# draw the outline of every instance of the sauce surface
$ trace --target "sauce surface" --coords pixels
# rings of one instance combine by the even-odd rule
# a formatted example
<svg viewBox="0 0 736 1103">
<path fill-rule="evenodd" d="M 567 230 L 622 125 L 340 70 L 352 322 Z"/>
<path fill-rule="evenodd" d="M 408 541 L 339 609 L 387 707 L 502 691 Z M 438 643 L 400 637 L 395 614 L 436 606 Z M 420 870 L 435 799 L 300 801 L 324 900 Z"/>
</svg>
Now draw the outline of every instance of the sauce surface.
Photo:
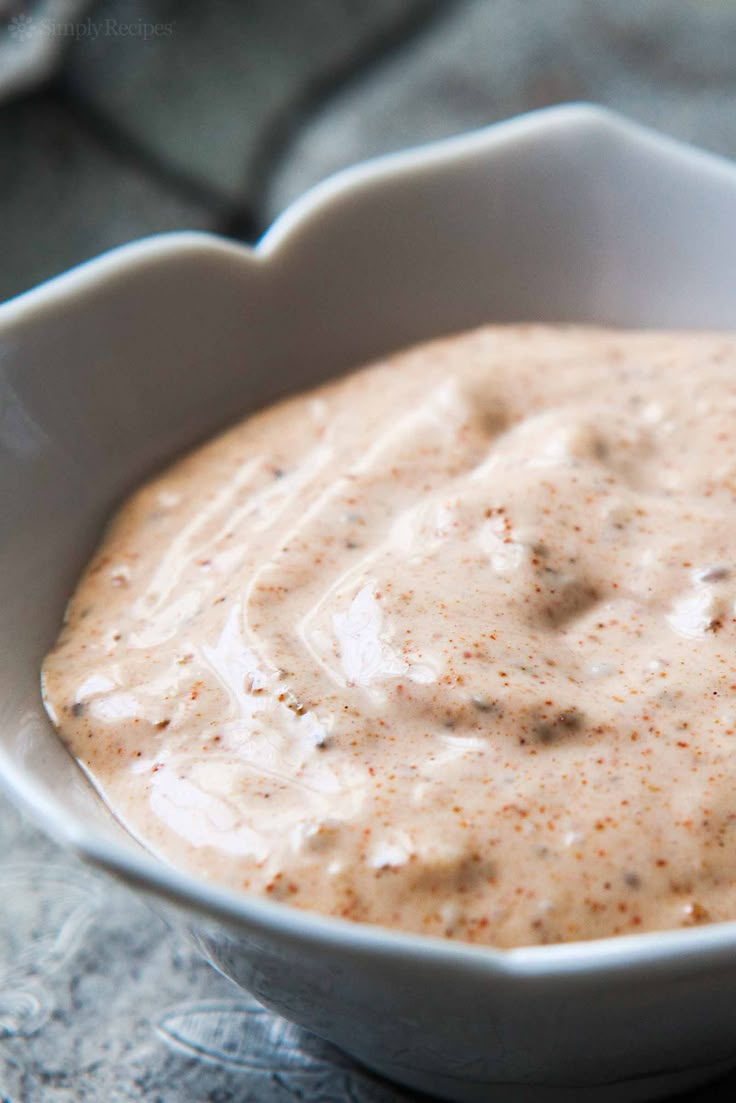
<svg viewBox="0 0 736 1103">
<path fill-rule="evenodd" d="M 418 347 L 251 417 L 149 482 L 119 511 L 71 601 L 61 636 L 43 665 L 43 691 L 49 715 L 122 822 L 154 852 L 209 879 L 303 907 L 398 928 L 507 947 L 676 927 L 736 917 L 736 336 L 519 326 L 490 327 Z"/>
</svg>

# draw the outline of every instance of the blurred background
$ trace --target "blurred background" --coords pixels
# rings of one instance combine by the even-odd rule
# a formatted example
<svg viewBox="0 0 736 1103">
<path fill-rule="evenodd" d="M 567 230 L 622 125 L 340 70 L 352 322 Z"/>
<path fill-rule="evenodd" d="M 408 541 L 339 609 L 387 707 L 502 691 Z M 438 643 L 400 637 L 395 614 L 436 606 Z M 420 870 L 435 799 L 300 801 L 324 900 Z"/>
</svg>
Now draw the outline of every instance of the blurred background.
<svg viewBox="0 0 736 1103">
<path fill-rule="evenodd" d="M 533 108 L 579 98 L 601 102 L 643 122 L 727 156 L 736 156 L 736 0 L 158 0 L 0 0 L 0 301 L 114 245 L 154 232 L 183 228 L 211 230 L 253 242 L 292 199 L 329 173 L 362 158 L 480 126 Z M 144 903 L 60 851 L 0 799 L 0 1103 L 150 1103 L 286 1103 L 293 1100 L 407 1103 L 411 1096 L 380 1082 L 325 1045 L 274 1018 L 208 968 L 184 938 L 173 936 Z M 735 1076 L 689 1098 L 704 1103 L 732 1103 L 736 1089 Z"/>
<path fill-rule="evenodd" d="M 101 251 L 142 235 L 177 228 L 210 229 L 252 242 L 295 195 L 334 170 L 364 157 L 482 125 L 542 105 L 577 99 L 597 100 L 667 132 L 728 155 L 736 154 L 736 2 L 732 0 L 210 0 L 0 0 L 0 300 Z"/>
</svg>

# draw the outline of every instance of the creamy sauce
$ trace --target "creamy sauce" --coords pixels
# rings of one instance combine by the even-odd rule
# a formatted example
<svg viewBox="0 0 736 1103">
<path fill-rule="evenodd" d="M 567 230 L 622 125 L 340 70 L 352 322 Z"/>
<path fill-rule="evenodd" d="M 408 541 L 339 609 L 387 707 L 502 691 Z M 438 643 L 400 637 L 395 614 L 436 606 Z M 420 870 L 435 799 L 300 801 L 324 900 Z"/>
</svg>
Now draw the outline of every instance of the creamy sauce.
<svg viewBox="0 0 736 1103">
<path fill-rule="evenodd" d="M 736 918 L 736 337 L 527 326 L 488 328 L 414 349 L 249 419 L 181 461 L 136 493 L 118 514 L 70 603 L 64 629 L 42 672 L 46 706 L 62 736 L 126 826 L 158 854 L 211 880 L 351 919 L 502 946 L 582 939 Z"/>
</svg>

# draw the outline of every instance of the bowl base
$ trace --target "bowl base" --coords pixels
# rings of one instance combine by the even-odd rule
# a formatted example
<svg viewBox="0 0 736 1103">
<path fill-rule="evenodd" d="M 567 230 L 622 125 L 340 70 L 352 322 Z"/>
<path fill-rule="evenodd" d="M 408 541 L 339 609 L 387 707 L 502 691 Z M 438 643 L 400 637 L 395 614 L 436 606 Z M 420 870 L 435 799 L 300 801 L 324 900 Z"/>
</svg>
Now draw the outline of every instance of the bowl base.
<svg viewBox="0 0 736 1103">
<path fill-rule="evenodd" d="M 370 1060 L 354 1054 L 363 1064 L 391 1080 L 440 1099 L 461 1103 L 570 1103 L 643 1103 L 692 1090 L 720 1077 L 736 1068 L 736 1059 L 633 1079 L 597 1084 L 553 1085 L 464 1080 Z"/>
</svg>

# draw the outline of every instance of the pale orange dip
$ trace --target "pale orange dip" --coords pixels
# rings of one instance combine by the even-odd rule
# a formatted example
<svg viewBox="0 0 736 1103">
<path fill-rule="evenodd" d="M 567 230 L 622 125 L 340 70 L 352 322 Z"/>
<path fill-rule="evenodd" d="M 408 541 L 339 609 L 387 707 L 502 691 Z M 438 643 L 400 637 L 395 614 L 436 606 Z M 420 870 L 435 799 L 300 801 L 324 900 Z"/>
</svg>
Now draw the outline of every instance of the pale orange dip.
<svg viewBox="0 0 736 1103">
<path fill-rule="evenodd" d="M 43 688 L 49 714 L 122 823 L 163 858 L 223 885 L 351 919 L 505 947 L 637 932 L 736 918 L 736 336 L 515 325 L 489 328 L 423 345 L 252 417 L 184 459 L 137 492 L 118 513 L 71 601 L 60 639 L 44 663 Z"/>
</svg>

